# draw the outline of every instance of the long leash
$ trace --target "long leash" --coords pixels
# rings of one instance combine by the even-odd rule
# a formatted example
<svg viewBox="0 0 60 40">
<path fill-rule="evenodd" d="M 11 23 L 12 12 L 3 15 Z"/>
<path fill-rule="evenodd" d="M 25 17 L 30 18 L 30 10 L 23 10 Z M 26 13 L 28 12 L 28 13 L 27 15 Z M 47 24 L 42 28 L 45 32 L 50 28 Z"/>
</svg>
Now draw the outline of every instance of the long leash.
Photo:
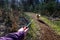
<svg viewBox="0 0 60 40">
<path fill-rule="evenodd" d="M 33 21 L 33 18 L 31 21 L 27 26 L 28 28 L 30 25 Z"/>
<path fill-rule="evenodd" d="M 32 19 L 31 22 L 25 27 L 28 28 L 33 21 Z M 27 38 L 25 36 L 25 39 L 24 40 Z"/>
</svg>

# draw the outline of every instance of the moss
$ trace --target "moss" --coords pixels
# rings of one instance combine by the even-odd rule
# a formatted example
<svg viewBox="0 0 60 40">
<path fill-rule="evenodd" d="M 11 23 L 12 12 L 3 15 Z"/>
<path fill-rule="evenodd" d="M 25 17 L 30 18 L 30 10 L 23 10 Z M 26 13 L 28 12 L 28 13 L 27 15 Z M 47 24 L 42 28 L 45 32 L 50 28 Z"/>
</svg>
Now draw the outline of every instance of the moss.
<svg viewBox="0 0 60 40">
<path fill-rule="evenodd" d="M 49 20 L 45 17 L 44 16 L 40 18 L 42 19 L 42 20 L 50 26 L 52 27 L 50 28 L 53 28 L 59 36 L 60 34 L 60 21 L 53 21 Z"/>
</svg>

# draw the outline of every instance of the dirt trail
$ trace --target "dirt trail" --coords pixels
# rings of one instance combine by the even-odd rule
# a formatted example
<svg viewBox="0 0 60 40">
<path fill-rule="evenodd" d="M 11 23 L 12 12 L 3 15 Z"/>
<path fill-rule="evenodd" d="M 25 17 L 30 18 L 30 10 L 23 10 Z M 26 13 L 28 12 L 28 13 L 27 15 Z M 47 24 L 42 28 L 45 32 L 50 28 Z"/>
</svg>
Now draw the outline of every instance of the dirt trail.
<svg viewBox="0 0 60 40">
<path fill-rule="evenodd" d="M 37 16 L 33 13 L 28 13 L 30 12 L 26 13 L 27 15 L 33 18 L 37 25 L 38 26 L 40 27 L 40 35 L 38 36 L 40 36 L 39 40 L 60 40 L 60 36 L 55 33 L 52 29 L 53 28 L 51 28 L 41 20 L 37 20 L 36 17 Z"/>
</svg>

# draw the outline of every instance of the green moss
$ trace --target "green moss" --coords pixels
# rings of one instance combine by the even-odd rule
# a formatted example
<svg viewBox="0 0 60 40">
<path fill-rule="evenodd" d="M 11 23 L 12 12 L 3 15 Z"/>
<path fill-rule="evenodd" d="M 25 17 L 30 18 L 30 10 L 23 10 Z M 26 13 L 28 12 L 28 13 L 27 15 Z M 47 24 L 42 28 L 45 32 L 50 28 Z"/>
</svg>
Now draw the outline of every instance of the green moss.
<svg viewBox="0 0 60 40">
<path fill-rule="evenodd" d="M 53 21 L 49 20 L 45 17 L 41 17 L 42 20 L 50 26 L 52 27 L 50 28 L 53 28 L 56 32 L 56 33 L 60 35 L 60 21 Z"/>
</svg>

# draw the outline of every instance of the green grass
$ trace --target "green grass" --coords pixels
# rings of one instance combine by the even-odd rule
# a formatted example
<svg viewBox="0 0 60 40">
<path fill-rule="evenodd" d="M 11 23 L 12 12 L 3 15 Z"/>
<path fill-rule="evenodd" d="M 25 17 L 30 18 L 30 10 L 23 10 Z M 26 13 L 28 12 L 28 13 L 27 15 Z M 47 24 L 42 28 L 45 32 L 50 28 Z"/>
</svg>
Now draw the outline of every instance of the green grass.
<svg viewBox="0 0 60 40">
<path fill-rule="evenodd" d="M 59 36 L 60 34 L 60 21 L 53 21 L 49 20 L 45 17 L 41 17 L 42 20 L 50 26 L 52 27 L 50 28 L 53 28 Z"/>
<path fill-rule="evenodd" d="M 35 21 L 33 21 L 29 27 L 29 30 L 27 35 L 26 40 L 37 40 L 38 38 L 37 39 L 37 34 L 36 33 L 38 29 L 36 27 Z M 32 19 L 32 18 L 27 15 L 25 15 L 27 19 L 28 18 L 30 22 Z"/>
<path fill-rule="evenodd" d="M 33 21 L 32 23 L 29 27 L 29 31 L 27 35 L 27 38 L 25 39 L 30 40 L 37 40 L 37 35 L 36 34 L 37 28 L 36 30 L 35 23 Z"/>
</svg>

